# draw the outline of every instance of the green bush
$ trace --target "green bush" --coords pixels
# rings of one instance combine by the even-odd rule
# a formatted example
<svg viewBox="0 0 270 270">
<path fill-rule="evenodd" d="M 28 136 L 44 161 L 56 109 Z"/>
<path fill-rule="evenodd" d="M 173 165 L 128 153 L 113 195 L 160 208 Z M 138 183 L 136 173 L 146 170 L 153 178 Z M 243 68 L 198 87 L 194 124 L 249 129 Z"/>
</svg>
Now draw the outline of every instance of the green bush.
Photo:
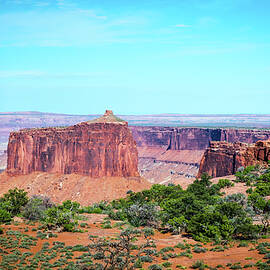
<svg viewBox="0 0 270 270">
<path fill-rule="evenodd" d="M 85 206 L 87 207 L 82 207 L 79 211 L 79 213 L 83 213 L 94 214 L 102 214 L 102 209 L 98 207 L 97 208 L 92 206 Z"/>
<path fill-rule="evenodd" d="M 5 205 L 6 209 L 6 210 L 10 212 L 11 216 L 14 216 L 20 213 L 22 207 L 26 205 L 28 201 L 27 192 L 21 189 L 15 188 L 16 189 L 11 189 L 1 198 L 0 199 L 0 205 Z"/>
<path fill-rule="evenodd" d="M 78 211 L 79 213 L 100 214 L 105 213 L 103 214 L 108 214 L 108 212 L 112 210 L 112 206 L 107 202 L 106 201 L 102 201 L 98 203 L 94 203 L 94 204 L 90 206 L 86 206 L 79 209 Z"/>
<path fill-rule="evenodd" d="M 161 270 L 164 268 L 162 266 L 155 264 L 151 265 L 147 268 L 150 270 Z"/>
<path fill-rule="evenodd" d="M 194 246 L 193 252 L 198 253 L 205 253 L 207 250 L 207 248 L 200 247 L 196 246 L 195 248 Z"/>
<path fill-rule="evenodd" d="M 150 227 L 155 226 L 158 224 L 159 211 L 158 211 L 156 206 L 157 205 L 148 203 L 149 204 L 141 204 L 143 205 L 138 204 L 134 204 L 127 208 L 126 212 L 128 220 L 130 224 L 136 227 L 142 226 L 146 226 Z"/>
<path fill-rule="evenodd" d="M 270 194 L 270 182 L 265 182 L 267 183 L 261 183 L 257 184 L 257 185 L 254 191 L 255 192 L 259 194 L 264 197 L 267 196 L 269 196 Z"/>
<path fill-rule="evenodd" d="M 123 210 L 124 209 L 119 209 L 121 210 L 115 211 L 112 210 L 108 212 L 109 219 L 110 218 L 114 220 L 116 220 L 125 221 L 127 219 L 127 215 L 126 214 Z"/>
<path fill-rule="evenodd" d="M 235 185 L 228 179 L 219 179 L 218 184 L 217 184 L 220 188 L 231 187 Z"/>
<path fill-rule="evenodd" d="M 45 210 L 53 206 L 49 198 L 41 196 L 33 196 L 27 203 L 23 209 L 22 214 L 23 216 L 29 220 L 41 220 L 43 217 L 44 219 L 45 211 Z"/>
<path fill-rule="evenodd" d="M 206 268 L 207 266 L 202 260 L 198 260 L 192 264 L 191 268 L 196 269 L 202 270 Z"/>
<path fill-rule="evenodd" d="M 0 224 L 3 223 L 5 223 L 11 221 L 12 218 L 10 212 L 8 212 L 8 211 L 4 209 L 0 209 Z"/>
<path fill-rule="evenodd" d="M 260 226 L 251 224 L 240 224 L 236 229 L 236 233 L 238 236 L 238 238 L 246 240 L 256 239 L 259 238 L 261 231 L 261 230 Z"/>
<path fill-rule="evenodd" d="M 55 206 L 48 209 L 45 212 L 43 220 L 42 220 L 45 227 L 45 228 L 50 229 L 61 228 L 65 231 L 73 232 L 76 228 L 78 224 L 78 214 L 80 206 L 78 202 L 72 202 L 68 200 L 69 201 L 64 201 L 62 205 Z"/>
<path fill-rule="evenodd" d="M 0 226 L 0 234 L 3 234 L 4 232 L 2 228 Z"/>
<path fill-rule="evenodd" d="M 162 266 L 166 268 L 170 267 L 172 264 L 171 262 L 165 262 L 161 264 L 163 265 Z"/>
<path fill-rule="evenodd" d="M 250 184 L 254 182 L 258 177 L 259 176 L 258 171 L 258 167 L 256 166 L 247 166 L 246 168 L 240 167 L 237 171 L 235 175 L 236 177 L 236 181 L 238 182 L 242 182 Z"/>
<path fill-rule="evenodd" d="M 186 230 L 188 222 L 185 218 L 184 216 L 179 216 L 181 217 L 175 217 L 173 218 L 168 220 L 168 226 L 169 224 L 174 232 L 179 234 L 180 233 Z"/>
</svg>

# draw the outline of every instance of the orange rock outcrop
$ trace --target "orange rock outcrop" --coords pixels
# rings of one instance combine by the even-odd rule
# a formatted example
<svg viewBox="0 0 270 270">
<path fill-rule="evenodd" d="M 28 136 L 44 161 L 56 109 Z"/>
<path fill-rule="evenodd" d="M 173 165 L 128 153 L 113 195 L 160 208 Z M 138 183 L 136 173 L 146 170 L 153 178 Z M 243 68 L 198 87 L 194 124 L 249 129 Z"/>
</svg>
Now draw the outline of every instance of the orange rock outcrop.
<svg viewBox="0 0 270 270">
<path fill-rule="evenodd" d="M 8 145 L 8 149 L 7 174 L 12 175 L 29 174 L 36 171 L 68 174 L 75 173 L 85 175 L 96 178 L 103 177 L 126 177 L 139 176 L 138 171 L 138 156 L 136 144 L 126 122 L 113 115 L 112 111 L 106 111 L 103 117 L 94 120 L 63 128 L 24 129 L 17 132 L 11 132 Z"/>
<path fill-rule="evenodd" d="M 210 146 L 206 150 L 200 163 L 200 167 L 198 176 L 199 178 L 203 172 L 207 173 L 213 177 L 219 177 L 227 175 L 231 175 L 235 173 L 239 167 L 244 167 L 257 164 L 266 164 L 270 159 L 270 140 L 266 141 L 258 141 L 254 144 L 240 143 L 216 142 L 218 141 L 210 142 Z"/>
</svg>

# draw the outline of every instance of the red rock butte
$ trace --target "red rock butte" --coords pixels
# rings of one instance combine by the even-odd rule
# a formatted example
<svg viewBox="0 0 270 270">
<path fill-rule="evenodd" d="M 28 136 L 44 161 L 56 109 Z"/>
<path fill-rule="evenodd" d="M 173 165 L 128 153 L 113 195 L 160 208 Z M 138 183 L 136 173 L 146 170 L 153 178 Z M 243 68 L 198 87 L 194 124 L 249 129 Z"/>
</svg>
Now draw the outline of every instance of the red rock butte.
<svg viewBox="0 0 270 270">
<path fill-rule="evenodd" d="M 77 124 L 73 126 L 57 128 L 24 129 L 17 132 L 11 132 L 9 137 L 8 150 L 7 173 L 10 175 L 23 175 L 38 171 L 44 172 L 69 174 L 73 173 L 85 175 L 96 178 L 105 177 L 128 177 L 139 176 L 138 169 L 138 155 L 135 141 L 128 127 L 128 123 L 113 115 L 112 111 L 107 110 L 103 116 L 97 119 Z"/>
<path fill-rule="evenodd" d="M 233 143 L 223 142 L 211 142 L 209 147 L 206 150 L 201 161 L 198 176 L 199 178 L 203 172 L 207 173 L 213 177 L 218 177 L 235 174 L 238 168 L 252 165 L 261 164 L 266 164 L 270 159 L 270 140 L 266 141 L 258 141 L 254 144 L 250 144 L 238 142 Z"/>
</svg>

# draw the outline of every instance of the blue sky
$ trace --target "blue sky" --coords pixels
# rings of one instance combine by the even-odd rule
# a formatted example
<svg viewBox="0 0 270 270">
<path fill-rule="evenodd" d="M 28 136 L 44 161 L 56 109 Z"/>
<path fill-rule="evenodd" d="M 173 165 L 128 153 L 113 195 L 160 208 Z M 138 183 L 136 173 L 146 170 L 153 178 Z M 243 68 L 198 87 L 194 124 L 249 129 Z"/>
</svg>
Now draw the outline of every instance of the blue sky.
<svg viewBox="0 0 270 270">
<path fill-rule="evenodd" d="M 118 114 L 191 113 L 269 113 L 270 89 L 270 0 L 138 0 L 134 1 L 120 0 L 0 0 L 0 111 L 36 111 L 79 114 L 103 113 L 106 108 L 112 109 Z"/>
</svg>

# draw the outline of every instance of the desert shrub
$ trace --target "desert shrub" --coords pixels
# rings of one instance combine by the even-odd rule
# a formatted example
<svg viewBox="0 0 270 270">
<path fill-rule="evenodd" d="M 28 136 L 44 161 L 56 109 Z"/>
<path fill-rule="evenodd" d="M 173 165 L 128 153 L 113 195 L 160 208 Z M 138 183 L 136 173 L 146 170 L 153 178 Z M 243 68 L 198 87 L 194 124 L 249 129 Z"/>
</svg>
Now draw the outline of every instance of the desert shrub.
<svg viewBox="0 0 270 270">
<path fill-rule="evenodd" d="M 179 264 L 175 266 L 177 267 L 175 268 L 182 269 L 186 269 L 188 268 Z"/>
<path fill-rule="evenodd" d="M 77 211 L 80 213 L 98 214 L 102 214 L 103 213 L 108 214 L 108 212 L 112 210 L 112 206 L 107 202 L 106 201 L 102 201 L 98 203 L 94 203 L 93 205 L 89 206 L 82 207 Z"/>
<path fill-rule="evenodd" d="M 217 211 L 213 211 L 215 212 L 203 212 L 196 215 L 190 220 L 187 231 L 192 234 L 194 239 L 200 241 L 207 241 L 210 239 L 226 239 L 230 238 L 234 230 L 234 228 L 227 217 L 219 212 Z"/>
<path fill-rule="evenodd" d="M 147 255 L 145 256 L 141 256 L 140 258 L 141 262 L 147 262 L 151 263 L 153 260 L 153 258 L 151 256 Z"/>
<path fill-rule="evenodd" d="M 207 250 L 207 248 L 200 247 L 196 246 L 195 248 L 194 246 L 193 252 L 198 253 L 205 253 Z"/>
<path fill-rule="evenodd" d="M 116 211 L 115 212 L 113 211 L 109 212 L 108 215 L 111 219 L 121 221 L 126 221 L 127 219 L 126 213 L 122 210 L 120 210 Z"/>
<path fill-rule="evenodd" d="M 155 264 L 151 265 L 147 268 L 150 270 L 161 270 L 164 268 L 162 266 Z"/>
<path fill-rule="evenodd" d="M 233 202 L 241 205 L 244 206 L 247 204 L 247 198 L 244 194 L 240 193 L 234 193 L 236 194 L 227 195 L 224 199 L 225 202 Z"/>
<path fill-rule="evenodd" d="M 134 204 L 130 206 L 130 207 L 126 209 L 127 218 L 131 225 L 135 226 L 136 227 L 143 226 L 147 226 L 151 227 L 152 226 L 156 226 L 158 222 L 159 212 L 156 205 L 148 203 L 149 204 L 141 204 L 143 205 L 138 204 Z"/>
<path fill-rule="evenodd" d="M 204 261 L 200 260 L 198 260 L 192 264 L 191 268 L 196 269 L 202 270 L 206 268 L 207 266 L 208 265 L 204 264 Z"/>
<path fill-rule="evenodd" d="M 3 223 L 5 223 L 11 221 L 12 218 L 10 212 L 8 212 L 8 211 L 4 209 L 0 209 L 0 224 Z"/>
<path fill-rule="evenodd" d="M 101 226 L 101 227 L 105 229 L 109 229 L 112 228 L 111 223 L 111 222 L 112 221 L 108 220 L 104 222 L 103 222 Z"/>
<path fill-rule="evenodd" d="M 171 262 L 165 262 L 161 264 L 163 265 L 162 266 L 166 268 L 170 267 L 172 264 Z"/>
<path fill-rule="evenodd" d="M 3 197 L 0 198 L 0 203 L 1 205 L 5 205 L 5 209 L 10 212 L 11 216 L 14 216 L 20 213 L 22 207 L 26 205 L 28 201 L 27 192 L 24 191 L 24 190 L 16 188 L 8 190 L 8 193 L 4 194 Z"/>
<path fill-rule="evenodd" d="M 254 264 L 252 262 L 251 264 L 247 264 L 243 266 L 243 268 L 247 268 L 254 267 Z"/>
<path fill-rule="evenodd" d="M 137 265 L 139 260 L 142 262 L 142 257 L 144 261 L 151 262 L 153 259 L 151 254 L 155 254 L 154 249 L 155 246 L 153 242 L 150 237 L 149 232 L 129 228 L 122 231 L 118 237 L 113 239 L 112 238 L 108 239 L 97 237 L 90 236 L 91 244 L 88 246 L 93 254 L 94 262 L 90 268 L 84 268 L 87 269 L 99 269 L 101 263 L 103 265 L 103 269 L 134 269 L 135 265 Z M 138 236 L 143 236 L 145 240 L 142 244 L 138 245 L 135 251 L 132 247 L 134 246 L 133 242 L 134 242 Z M 153 252 L 149 252 L 149 249 L 153 249 Z"/>
<path fill-rule="evenodd" d="M 231 266 L 230 269 L 242 269 L 241 265 L 237 264 L 235 264 Z"/>
<path fill-rule="evenodd" d="M 168 220 L 168 225 L 172 227 L 173 232 L 179 233 L 178 234 L 186 230 L 188 222 L 185 218 L 184 216 L 179 216 L 181 217 L 175 217 L 171 219 Z"/>
<path fill-rule="evenodd" d="M 45 211 L 42 221 L 46 229 L 50 229 L 61 228 L 65 231 L 69 231 L 70 232 L 74 231 L 78 224 L 78 214 L 80 205 L 76 202 L 66 201 L 61 205 L 55 206 L 50 208 Z"/>
<path fill-rule="evenodd" d="M 270 194 L 270 182 L 265 182 L 267 183 L 258 183 L 254 191 L 255 192 L 259 194 L 264 197 L 265 196 L 269 196 Z"/>
<path fill-rule="evenodd" d="M 251 224 L 239 224 L 241 225 L 237 226 L 236 230 L 235 234 L 236 233 L 238 238 L 248 240 L 255 239 L 259 238 L 261 231 L 261 230 L 260 226 Z"/>
<path fill-rule="evenodd" d="M 160 252 L 163 252 L 161 253 L 166 252 L 172 251 L 176 250 L 172 247 L 165 247 L 161 249 Z"/>
<path fill-rule="evenodd" d="M 169 256 L 167 254 L 163 254 L 162 256 L 162 260 L 169 260 Z"/>
<path fill-rule="evenodd" d="M 222 246 L 217 246 L 215 247 L 210 249 L 210 251 L 219 252 L 224 252 L 226 247 Z"/>
<path fill-rule="evenodd" d="M 52 207 L 56 205 L 51 201 L 51 199 L 49 197 L 41 195 L 33 195 L 32 198 L 35 199 L 41 199 L 43 204 L 45 207 L 47 209 Z"/>
<path fill-rule="evenodd" d="M 62 205 L 59 205 L 58 208 L 64 211 L 71 211 L 73 213 L 79 213 L 80 205 L 78 202 L 74 202 L 70 200 L 67 200 L 63 202 Z"/>
<path fill-rule="evenodd" d="M 217 184 L 220 188 L 231 187 L 235 185 L 228 179 L 219 179 L 218 184 Z"/>
<path fill-rule="evenodd" d="M 27 203 L 23 209 L 22 214 L 24 217 L 30 220 L 41 220 L 44 216 L 45 214 L 45 210 L 53 206 L 53 204 L 48 197 L 38 196 L 33 196 Z"/>
<path fill-rule="evenodd" d="M 79 213 L 83 213 L 94 214 L 102 214 L 102 209 L 98 207 L 97 208 L 92 206 L 85 206 L 87 207 L 82 207 L 79 211 Z"/>
<path fill-rule="evenodd" d="M 236 177 L 236 182 L 242 182 L 250 184 L 257 180 L 258 175 L 259 177 L 258 171 L 258 167 L 256 166 L 247 166 L 246 168 L 240 167 L 237 171 L 235 175 Z"/>
<path fill-rule="evenodd" d="M 248 243 L 245 241 L 241 241 L 238 246 L 239 247 L 248 247 Z"/>
<path fill-rule="evenodd" d="M 264 211 L 265 207 L 267 206 L 267 202 L 261 195 L 256 192 L 252 192 L 248 197 L 248 202 L 253 206 L 256 213 L 259 214 L 263 211 Z"/>
</svg>

